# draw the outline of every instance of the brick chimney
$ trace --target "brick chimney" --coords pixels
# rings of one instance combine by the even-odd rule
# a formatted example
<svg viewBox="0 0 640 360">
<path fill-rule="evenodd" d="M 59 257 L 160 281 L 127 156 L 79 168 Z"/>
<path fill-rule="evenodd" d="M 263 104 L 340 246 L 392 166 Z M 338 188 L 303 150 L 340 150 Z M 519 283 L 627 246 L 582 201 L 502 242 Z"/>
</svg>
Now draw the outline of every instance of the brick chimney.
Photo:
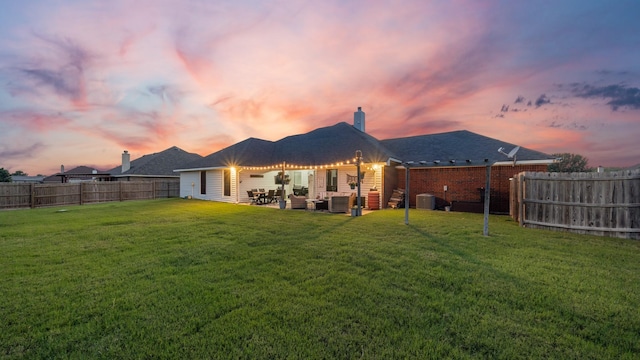
<svg viewBox="0 0 640 360">
<path fill-rule="evenodd" d="M 357 129 L 363 132 L 365 132 L 365 114 L 361 109 L 361 107 L 358 107 L 358 111 L 354 113 L 354 122 L 353 126 Z"/>
<path fill-rule="evenodd" d="M 124 150 L 123 154 L 122 155 L 122 167 L 121 172 L 124 173 L 130 169 L 130 155 L 127 150 Z"/>
</svg>

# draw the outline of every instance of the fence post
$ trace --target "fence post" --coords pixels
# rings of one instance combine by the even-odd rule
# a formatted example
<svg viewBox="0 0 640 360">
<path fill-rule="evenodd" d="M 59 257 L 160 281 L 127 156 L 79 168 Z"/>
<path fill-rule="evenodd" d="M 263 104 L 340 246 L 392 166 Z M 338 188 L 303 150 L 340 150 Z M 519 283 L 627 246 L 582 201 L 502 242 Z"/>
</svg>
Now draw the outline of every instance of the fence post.
<svg viewBox="0 0 640 360">
<path fill-rule="evenodd" d="M 119 190 L 118 188 L 119 194 L 119 201 L 123 201 L 123 198 L 122 194 L 123 196 L 122 185 L 122 181 L 118 181 L 118 186 Z"/>
<path fill-rule="evenodd" d="M 30 186 L 30 206 L 31 208 L 35 208 L 35 184 L 31 183 Z"/>
<path fill-rule="evenodd" d="M 152 183 L 152 199 L 156 199 L 156 182 L 155 179 Z"/>
<path fill-rule="evenodd" d="M 84 182 L 80 182 L 79 191 L 79 204 L 82 205 L 83 205 L 84 201 L 83 197 L 85 184 Z"/>
</svg>

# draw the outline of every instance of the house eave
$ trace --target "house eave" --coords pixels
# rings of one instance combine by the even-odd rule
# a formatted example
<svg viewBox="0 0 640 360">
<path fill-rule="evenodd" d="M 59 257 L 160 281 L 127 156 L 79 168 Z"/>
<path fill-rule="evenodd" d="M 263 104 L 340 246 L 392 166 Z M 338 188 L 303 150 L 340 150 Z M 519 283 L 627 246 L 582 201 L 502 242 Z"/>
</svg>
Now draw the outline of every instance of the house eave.
<svg viewBox="0 0 640 360">
<path fill-rule="evenodd" d="M 117 175 L 111 175 L 111 177 L 116 178 L 132 177 L 147 178 L 165 178 L 169 177 L 174 178 L 180 177 L 176 175 L 155 175 L 135 174 L 119 174 Z"/>
<path fill-rule="evenodd" d="M 511 160 L 505 161 L 499 161 L 488 159 L 473 161 L 474 160 L 466 161 L 440 161 L 438 160 L 429 162 L 425 161 L 417 162 L 411 161 L 402 163 L 396 166 L 397 169 L 403 169 L 407 166 L 413 169 L 440 168 L 450 168 L 473 167 L 486 167 L 487 165 L 494 166 L 503 166 L 526 165 L 548 165 L 554 163 L 554 159 L 524 160 L 515 162 Z"/>
<path fill-rule="evenodd" d="M 228 166 L 220 166 L 216 167 L 204 167 L 198 168 L 180 169 L 176 169 L 172 171 L 177 172 L 179 173 L 182 172 L 187 172 L 204 171 L 213 170 L 226 169 L 231 168 Z"/>
</svg>

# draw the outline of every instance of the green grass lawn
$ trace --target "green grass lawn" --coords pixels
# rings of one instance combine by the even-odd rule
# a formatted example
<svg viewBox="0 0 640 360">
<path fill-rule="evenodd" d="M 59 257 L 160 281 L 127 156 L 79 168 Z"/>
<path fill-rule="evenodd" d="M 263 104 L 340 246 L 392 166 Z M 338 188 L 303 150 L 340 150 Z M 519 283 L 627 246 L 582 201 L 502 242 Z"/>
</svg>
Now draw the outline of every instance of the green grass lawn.
<svg viewBox="0 0 640 360">
<path fill-rule="evenodd" d="M 402 210 L 382 210 L 357 218 L 340 215 L 225 204 L 193 200 L 169 199 L 0 212 L 0 358 L 337 358 L 342 359 L 439 358 L 475 358 L 640 359 L 640 242 L 519 228 L 509 217 L 491 216 L 489 237 L 482 237 L 483 219 L 481 214 L 411 210 L 408 227 Z"/>
</svg>

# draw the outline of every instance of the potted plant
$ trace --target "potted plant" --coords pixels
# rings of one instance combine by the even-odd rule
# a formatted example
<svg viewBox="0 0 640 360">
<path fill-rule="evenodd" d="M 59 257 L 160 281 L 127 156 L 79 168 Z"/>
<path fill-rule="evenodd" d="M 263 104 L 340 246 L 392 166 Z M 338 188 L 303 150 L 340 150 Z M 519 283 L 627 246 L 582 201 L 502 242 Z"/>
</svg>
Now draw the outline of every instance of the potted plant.
<svg viewBox="0 0 640 360">
<path fill-rule="evenodd" d="M 286 185 L 290 183 L 290 176 L 287 174 L 284 175 L 284 182 L 282 172 L 278 172 L 278 173 L 274 178 L 275 184 L 280 185 Z"/>
<path fill-rule="evenodd" d="M 353 181 L 352 181 L 348 183 L 351 189 L 355 189 L 356 185 L 357 187 L 357 182 Z"/>
<path fill-rule="evenodd" d="M 364 207 L 362 206 L 361 205 L 359 209 L 357 205 L 353 205 L 351 209 L 351 216 L 354 217 L 360 216 L 362 215 L 362 211 Z"/>
</svg>

